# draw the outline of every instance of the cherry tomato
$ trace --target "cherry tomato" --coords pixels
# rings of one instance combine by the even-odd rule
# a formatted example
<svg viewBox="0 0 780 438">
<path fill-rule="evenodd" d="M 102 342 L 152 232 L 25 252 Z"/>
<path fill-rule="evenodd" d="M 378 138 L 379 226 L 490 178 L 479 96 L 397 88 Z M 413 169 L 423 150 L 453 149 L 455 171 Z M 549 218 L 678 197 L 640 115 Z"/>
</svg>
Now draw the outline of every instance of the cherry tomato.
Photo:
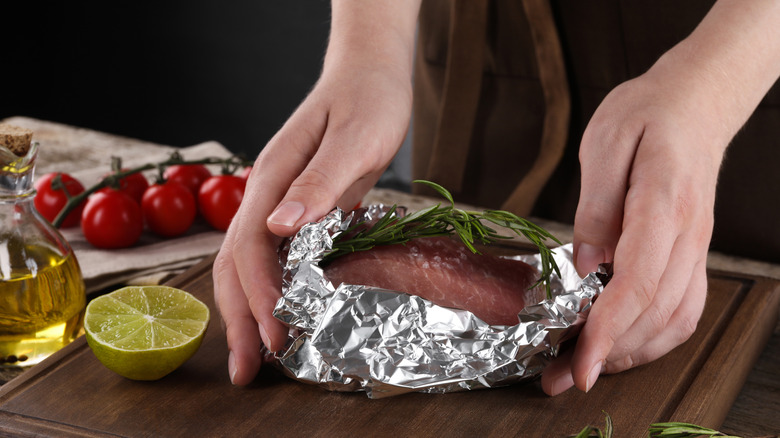
<svg viewBox="0 0 780 438">
<path fill-rule="evenodd" d="M 131 174 L 120 179 L 119 184 L 119 190 L 124 192 L 130 196 L 135 201 L 140 204 L 145 190 L 150 186 L 146 178 L 141 172 Z M 98 190 L 101 192 L 112 190 L 116 190 L 109 187 Z M 122 169 L 122 171 L 126 171 L 128 169 Z M 107 174 L 103 177 L 110 175 L 111 174 Z"/>
<path fill-rule="evenodd" d="M 239 175 L 240 177 L 246 181 L 248 179 L 252 169 L 252 166 L 246 166 Z"/>
<path fill-rule="evenodd" d="M 111 189 L 100 191 L 90 196 L 82 213 L 81 222 L 82 232 L 89 243 L 96 247 L 109 249 L 129 247 L 137 242 L 143 231 L 143 219 L 140 205 L 124 192 L 120 190 Z"/>
<path fill-rule="evenodd" d="M 196 199 L 200 188 L 204 181 L 205 181 L 213 175 L 206 166 L 199 164 L 192 164 L 190 165 L 174 165 L 165 169 L 163 176 L 166 180 L 178 182 L 188 188 Z"/>
<path fill-rule="evenodd" d="M 37 192 L 34 202 L 35 207 L 41 215 L 51 223 L 67 203 L 68 197 L 65 192 L 66 191 L 72 196 L 78 195 L 85 190 L 82 184 L 77 180 L 68 174 L 64 173 L 49 173 L 38 179 L 34 185 Z M 84 207 L 84 202 L 82 202 L 65 218 L 61 225 L 62 229 L 78 225 L 82 211 Z M 65 189 L 54 189 L 52 186 L 52 180 L 58 175 L 60 175 L 60 179 Z"/>
<path fill-rule="evenodd" d="M 233 217 L 237 211 L 243 197 L 246 181 L 239 177 L 234 175 L 217 175 L 210 178 L 204 182 L 199 191 L 198 200 L 199 210 L 208 223 L 214 228 L 225 231 L 228 227 Z"/>
<path fill-rule="evenodd" d="M 145 224 L 155 233 L 164 237 L 174 237 L 185 233 L 193 223 L 197 212 L 195 198 L 187 187 L 175 181 L 169 180 L 161 184 L 154 184 L 147 189 L 143 196 L 141 205 Z"/>
</svg>

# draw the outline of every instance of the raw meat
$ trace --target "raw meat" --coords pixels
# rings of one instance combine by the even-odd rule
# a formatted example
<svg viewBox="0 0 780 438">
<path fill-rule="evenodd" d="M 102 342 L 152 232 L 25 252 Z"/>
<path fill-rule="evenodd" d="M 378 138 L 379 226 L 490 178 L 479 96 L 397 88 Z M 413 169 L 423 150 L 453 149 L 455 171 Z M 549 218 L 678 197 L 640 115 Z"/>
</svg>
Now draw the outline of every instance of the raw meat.
<svg viewBox="0 0 780 438">
<path fill-rule="evenodd" d="M 468 310 L 487 323 L 494 324 L 514 325 L 518 322 L 517 314 L 527 303 L 532 304 L 542 300 L 544 293 L 541 287 L 529 289 L 539 277 L 538 271 L 524 262 L 506 259 L 486 254 L 474 254 L 461 243 L 446 237 L 414 239 L 404 245 L 392 245 L 376 247 L 368 251 L 356 252 L 340 257 L 325 268 L 325 276 L 336 285 L 343 283 L 374 286 L 404 292 L 425 298 L 438 305 Z"/>
</svg>

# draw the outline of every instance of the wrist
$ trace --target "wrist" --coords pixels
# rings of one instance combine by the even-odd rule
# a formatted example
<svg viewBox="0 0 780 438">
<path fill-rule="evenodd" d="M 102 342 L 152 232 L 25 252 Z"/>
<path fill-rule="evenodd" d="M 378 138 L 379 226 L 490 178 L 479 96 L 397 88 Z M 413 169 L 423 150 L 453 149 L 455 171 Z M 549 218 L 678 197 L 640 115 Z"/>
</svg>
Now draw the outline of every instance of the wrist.
<svg viewBox="0 0 780 438">
<path fill-rule="evenodd" d="M 652 69 L 667 72 L 666 80 L 678 81 L 681 87 L 677 89 L 682 95 L 694 97 L 699 110 L 711 118 L 703 121 L 709 124 L 707 128 L 721 131 L 728 143 L 747 120 L 780 75 L 780 28 L 776 25 L 780 17 L 780 3 L 772 0 L 758 0 L 748 3 L 737 0 L 719 0 L 690 36 L 663 55 Z"/>
<path fill-rule="evenodd" d="M 333 0 L 331 31 L 323 67 L 323 74 L 340 68 L 384 70 L 411 81 L 416 23 L 419 6 L 419 0 L 386 1 L 382 0 L 367 2 L 360 0 Z"/>
</svg>

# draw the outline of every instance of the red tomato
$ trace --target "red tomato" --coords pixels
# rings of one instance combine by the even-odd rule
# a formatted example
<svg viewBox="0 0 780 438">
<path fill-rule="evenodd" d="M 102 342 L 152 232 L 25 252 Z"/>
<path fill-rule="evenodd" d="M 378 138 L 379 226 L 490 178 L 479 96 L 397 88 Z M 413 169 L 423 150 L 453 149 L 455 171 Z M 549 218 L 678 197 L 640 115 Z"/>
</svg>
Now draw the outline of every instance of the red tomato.
<svg viewBox="0 0 780 438">
<path fill-rule="evenodd" d="M 96 247 L 109 249 L 129 247 L 137 242 L 143 231 L 143 219 L 140 205 L 124 192 L 119 190 L 110 189 L 104 191 L 100 191 L 90 196 L 83 211 L 81 219 L 81 227 L 84 235 L 89 243 Z"/>
<path fill-rule="evenodd" d="M 167 182 L 150 186 L 143 195 L 141 206 L 145 223 L 154 233 L 166 237 L 174 237 L 185 233 L 193 223 L 196 215 L 196 207 L 195 198 L 187 187 L 177 182 L 169 180 Z"/>
<path fill-rule="evenodd" d="M 166 168 L 163 175 L 164 179 L 177 182 L 183 185 L 189 189 L 195 198 L 197 198 L 200 188 L 204 181 L 205 181 L 213 175 L 206 166 L 198 164 L 192 164 L 190 165 L 174 165 Z"/>
<path fill-rule="evenodd" d="M 126 193 L 128 195 L 139 204 L 145 191 L 149 186 L 149 184 L 146 178 L 141 172 L 131 174 L 120 179 L 119 184 L 119 190 Z M 100 192 L 111 190 L 116 190 L 109 187 L 110 188 L 104 188 L 99 191 Z M 127 169 L 123 169 L 125 172 Z M 108 174 L 103 177 L 110 175 Z"/>
<path fill-rule="evenodd" d="M 237 211 L 243 197 L 246 181 L 239 177 L 234 175 L 218 175 L 210 178 L 204 182 L 200 189 L 198 197 L 198 204 L 200 212 L 209 224 L 215 228 L 223 231 L 227 229 L 233 217 Z"/>
<path fill-rule="evenodd" d="M 250 174 L 252 169 L 252 166 L 246 166 L 239 175 L 242 179 L 247 180 L 248 180 Z"/>
<path fill-rule="evenodd" d="M 35 207 L 41 215 L 52 223 L 56 217 L 66 204 L 68 199 L 65 190 L 72 196 L 78 195 L 85 190 L 82 184 L 71 176 L 65 173 L 49 173 L 38 179 L 34 185 L 37 192 L 34 202 Z M 64 228 L 72 227 L 78 225 L 82 211 L 84 207 L 84 202 L 81 202 L 65 219 L 60 226 Z M 52 180 L 58 175 L 60 175 L 60 179 L 66 190 L 52 188 Z"/>
</svg>

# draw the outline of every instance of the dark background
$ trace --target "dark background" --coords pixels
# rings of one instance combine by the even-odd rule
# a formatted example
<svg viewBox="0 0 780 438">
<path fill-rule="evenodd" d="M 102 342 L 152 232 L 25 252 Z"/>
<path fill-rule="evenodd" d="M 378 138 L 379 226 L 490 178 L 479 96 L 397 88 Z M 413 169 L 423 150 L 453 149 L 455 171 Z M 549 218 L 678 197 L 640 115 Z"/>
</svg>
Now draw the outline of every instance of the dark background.
<svg viewBox="0 0 780 438">
<path fill-rule="evenodd" d="M 330 1 L 225 1 L 101 2 L 90 0 L 82 2 L 18 2 L 16 6 L 4 5 L 0 15 L 0 76 L 4 85 L 0 97 L 0 119 L 18 115 L 54 121 L 173 146 L 187 146 L 210 140 L 219 141 L 234 152 L 254 157 L 305 96 L 318 77 L 327 40 L 330 16 Z"/>
</svg>

